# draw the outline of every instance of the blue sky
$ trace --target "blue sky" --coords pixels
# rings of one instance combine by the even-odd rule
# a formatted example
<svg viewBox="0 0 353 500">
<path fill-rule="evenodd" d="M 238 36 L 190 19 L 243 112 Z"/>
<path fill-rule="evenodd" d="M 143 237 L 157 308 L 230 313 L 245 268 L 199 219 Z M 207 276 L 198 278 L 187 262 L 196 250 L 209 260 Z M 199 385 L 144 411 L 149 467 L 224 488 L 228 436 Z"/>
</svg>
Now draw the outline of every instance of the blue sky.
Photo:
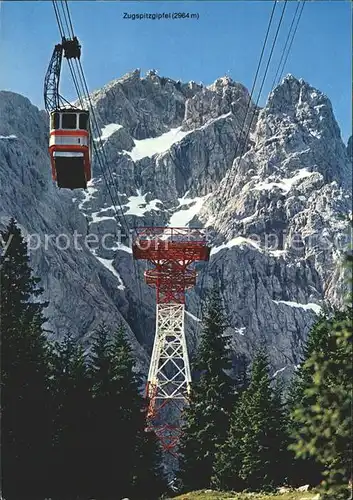
<svg viewBox="0 0 353 500">
<path fill-rule="evenodd" d="M 251 89 L 273 2 L 263 0 L 257 1 L 171 2 L 144 2 L 88 1 L 77 0 L 69 2 L 74 29 L 83 47 L 82 62 L 90 91 L 94 90 L 138 67 L 144 72 L 154 67 L 161 75 L 185 81 L 192 80 L 209 84 L 219 77 L 227 74 Z M 303 78 L 330 98 L 345 142 L 351 134 L 352 126 L 351 111 L 351 7 L 349 1 L 307 1 L 285 70 L 298 78 Z M 25 95 L 38 107 L 43 108 L 43 80 L 54 45 L 60 41 L 52 4 L 47 1 L 1 1 L 0 24 L 0 89 L 11 90 Z M 289 1 L 283 23 L 259 105 L 264 105 L 271 87 L 296 5 L 296 1 Z M 177 12 L 199 13 L 199 19 L 171 20 L 123 20 L 123 13 Z M 68 72 L 63 70 L 61 93 L 69 99 L 76 97 Z M 279 18 L 283 3 L 278 3 L 275 20 Z M 274 36 L 276 22 L 269 40 Z"/>
</svg>

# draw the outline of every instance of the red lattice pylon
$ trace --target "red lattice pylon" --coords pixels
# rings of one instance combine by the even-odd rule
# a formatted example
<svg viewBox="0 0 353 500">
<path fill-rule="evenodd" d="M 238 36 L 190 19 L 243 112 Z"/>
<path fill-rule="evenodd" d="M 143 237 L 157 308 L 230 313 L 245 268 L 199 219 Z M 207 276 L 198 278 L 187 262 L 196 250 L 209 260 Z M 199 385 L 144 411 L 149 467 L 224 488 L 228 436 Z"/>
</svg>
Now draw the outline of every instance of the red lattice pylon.
<svg viewBox="0 0 353 500">
<path fill-rule="evenodd" d="M 195 261 L 208 261 L 211 249 L 207 246 L 205 231 L 201 229 L 183 228 L 149 227 L 136 228 L 137 235 L 132 243 L 133 255 L 135 259 L 147 260 L 154 267 L 145 272 L 146 283 L 156 288 L 157 299 L 156 322 L 156 330 L 146 390 L 146 396 L 149 400 L 147 415 L 147 428 L 152 428 L 160 440 L 164 450 L 173 453 L 178 442 L 180 433 L 179 422 L 180 413 L 187 400 L 190 389 L 191 377 L 185 334 L 184 320 L 185 314 L 185 291 L 196 284 L 196 271 L 189 268 Z"/>
</svg>

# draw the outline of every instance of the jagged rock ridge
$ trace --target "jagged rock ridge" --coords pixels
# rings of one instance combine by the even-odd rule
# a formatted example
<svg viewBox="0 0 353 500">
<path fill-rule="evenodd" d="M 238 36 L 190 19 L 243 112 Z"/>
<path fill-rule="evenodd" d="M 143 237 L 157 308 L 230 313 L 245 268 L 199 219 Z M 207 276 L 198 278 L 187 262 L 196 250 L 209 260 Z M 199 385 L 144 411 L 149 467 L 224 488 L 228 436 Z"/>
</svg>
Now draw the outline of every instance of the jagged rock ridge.
<svg viewBox="0 0 353 500">
<path fill-rule="evenodd" d="M 187 332 L 190 350 L 194 351 L 199 335 L 200 295 L 215 281 L 219 283 L 231 324 L 234 363 L 241 352 L 249 357 L 260 344 L 268 345 L 274 372 L 287 377 L 298 362 L 306 335 L 324 302 L 341 305 L 344 283 L 338 265 L 348 226 L 339 216 L 350 212 L 351 166 L 348 148 L 343 144 L 329 99 L 305 82 L 290 75 L 272 92 L 265 107 L 261 110 L 251 103 L 246 117 L 249 95 L 244 86 L 225 76 L 206 88 L 194 83 L 183 83 L 160 77 L 153 70 L 144 77 L 137 70 L 93 93 L 92 98 L 101 132 L 108 187 L 97 163 L 93 165 L 94 178 L 87 192 L 59 192 L 51 182 L 47 150 L 48 134 L 46 116 L 21 96 L 7 92 L 0 92 L 0 176 L 3 194 L 0 205 L 1 224 L 13 214 L 28 233 L 64 235 L 72 241 L 74 231 L 99 238 L 110 233 L 109 248 L 90 244 L 78 249 L 59 250 L 56 243 L 32 252 L 32 261 L 36 272 L 42 277 L 50 307 L 48 314 L 53 334 L 59 336 L 70 330 L 87 341 L 98 322 L 104 318 L 113 326 L 122 319 L 127 325 L 141 366 L 146 370 L 154 333 L 155 295 L 143 282 L 143 265 L 134 268 L 127 240 L 119 241 L 119 231 L 124 229 L 123 219 L 116 216 L 110 193 L 120 202 L 129 227 L 141 225 L 202 225 L 209 228 L 213 247 L 210 263 L 198 267 L 204 275 L 199 277 L 197 287 L 188 294 Z M 293 238 L 299 235 L 301 240 L 293 246 Z M 332 248 L 323 248 L 336 239 Z M 253 120 L 245 143 L 252 116 Z"/>
</svg>

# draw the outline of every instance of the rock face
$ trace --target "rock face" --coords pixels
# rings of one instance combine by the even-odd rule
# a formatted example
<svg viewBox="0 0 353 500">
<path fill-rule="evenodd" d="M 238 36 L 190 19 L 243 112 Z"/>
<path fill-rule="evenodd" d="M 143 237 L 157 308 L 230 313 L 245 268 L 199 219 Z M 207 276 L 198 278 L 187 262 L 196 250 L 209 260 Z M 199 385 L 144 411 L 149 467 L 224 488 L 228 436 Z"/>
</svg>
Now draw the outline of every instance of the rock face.
<svg viewBox="0 0 353 500">
<path fill-rule="evenodd" d="M 102 89 L 92 94 L 92 100 L 95 105 L 97 116 L 103 123 L 120 123 L 132 137 L 139 140 L 158 136 L 172 128 L 179 125 L 184 118 L 186 97 L 191 97 L 201 88 L 190 85 L 182 85 L 169 79 L 158 77 L 154 71 L 147 72 L 146 78 L 141 79 L 139 69 L 121 78 L 110 83 Z"/>
<path fill-rule="evenodd" d="M 15 217 L 28 240 L 31 251 L 32 265 L 36 274 L 42 278 L 41 283 L 45 290 L 45 297 L 51 302 L 45 314 L 50 318 L 48 327 L 52 332 L 52 336 L 59 337 L 70 331 L 76 338 L 88 337 L 103 318 L 112 326 L 123 320 L 130 333 L 131 339 L 134 345 L 139 366 L 145 367 L 148 358 L 145 351 L 137 341 L 130 327 L 128 318 L 133 316 L 134 304 L 137 299 L 121 293 L 117 286 L 116 279 L 96 258 L 82 242 L 82 237 L 78 238 L 78 245 L 74 246 L 74 230 L 78 234 L 87 235 L 87 222 L 82 214 L 72 201 L 71 192 L 59 191 L 52 182 L 47 153 L 48 139 L 48 127 L 46 115 L 30 104 L 29 100 L 14 93 L 2 91 L 0 95 L 0 222 L 3 229 L 11 216 Z"/>
<path fill-rule="evenodd" d="M 353 154 L 353 138 L 351 135 L 350 137 L 347 144 L 347 152 L 350 159 L 352 160 Z"/>
<path fill-rule="evenodd" d="M 352 141 L 345 148 L 328 98 L 305 82 L 290 75 L 271 93 L 264 108 L 260 109 L 250 102 L 247 88 L 227 77 L 221 78 L 208 87 L 161 78 L 153 70 L 144 77 L 136 70 L 91 95 L 100 131 L 95 138 L 96 157 L 93 167 L 94 177 L 87 192 L 59 191 L 51 181 L 47 150 L 48 132 L 46 115 L 21 96 L 8 92 L 0 92 L 0 221 L 3 227 L 11 215 L 17 218 L 25 233 L 30 235 L 32 265 L 42 280 L 50 306 L 47 313 L 53 336 L 61 336 L 69 330 L 87 343 L 98 322 L 104 318 L 113 327 L 120 321 L 125 322 L 140 366 L 146 373 L 154 335 L 155 293 L 143 283 L 144 263 L 133 263 L 128 232 L 133 226 L 207 226 L 212 247 L 210 263 L 196 266 L 200 273 L 196 287 L 188 293 L 186 323 L 190 352 L 194 353 L 200 334 L 201 299 L 214 282 L 220 285 L 231 326 L 234 370 L 240 353 L 250 359 L 260 345 L 267 345 L 274 373 L 288 378 L 298 363 L 308 331 L 324 304 L 341 306 L 345 284 L 338 264 L 348 238 L 348 223 L 340 218 L 350 212 L 352 167 L 349 151 Z M 45 235 L 52 235 L 52 239 L 44 246 Z M 44 243 L 34 249 L 36 238 Z"/>
</svg>

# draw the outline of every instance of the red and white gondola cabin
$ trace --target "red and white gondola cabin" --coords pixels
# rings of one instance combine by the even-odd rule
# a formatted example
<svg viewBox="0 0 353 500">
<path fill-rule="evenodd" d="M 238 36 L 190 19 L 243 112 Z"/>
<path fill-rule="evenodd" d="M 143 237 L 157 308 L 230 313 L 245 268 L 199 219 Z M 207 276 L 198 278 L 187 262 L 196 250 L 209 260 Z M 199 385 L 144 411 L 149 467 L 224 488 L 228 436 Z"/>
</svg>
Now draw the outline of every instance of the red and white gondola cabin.
<svg viewBox="0 0 353 500">
<path fill-rule="evenodd" d="M 87 183 L 91 178 L 90 144 L 89 123 L 89 111 L 74 108 L 67 108 L 65 109 L 55 110 L 50 113 L 50 130 L 49 151 L 50 155 L 53 180 L 57 182 L 58 187 L 71 189 L 82 188 L 87 189 Z"/>
</svg>

